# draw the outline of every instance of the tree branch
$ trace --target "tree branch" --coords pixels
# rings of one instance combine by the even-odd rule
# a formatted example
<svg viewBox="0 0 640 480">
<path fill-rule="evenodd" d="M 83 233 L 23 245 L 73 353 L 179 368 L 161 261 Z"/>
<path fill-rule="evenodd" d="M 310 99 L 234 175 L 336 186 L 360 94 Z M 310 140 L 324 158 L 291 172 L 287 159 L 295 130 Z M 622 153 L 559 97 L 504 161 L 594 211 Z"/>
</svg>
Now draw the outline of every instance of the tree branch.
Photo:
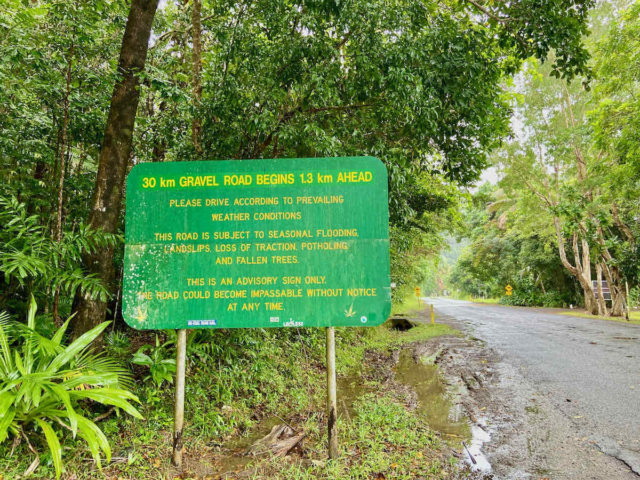
<svg viewBox="0 0 640 480">
<path fill-rule="evenodd" d="M 619 214 L 618 207 L 616 202 L 614 202 L 611 207 L 611 211 L 614 221 L 616 225 L 623 233 L 632 245 L 635 243 L 635 238 L 631 230 L 625 223 L 620 220 Z"/>
<path fill-rule="evenodd" d="M 474 0 L 465 0 L 474 6 L 483 13 L 492 19 L 498 22 L 506 25 L 507 24 L 514 21 L 514 19 L 507 17 L 501 17 L 496 15 L 486 8 L 484 7 Z"/>
</svg>

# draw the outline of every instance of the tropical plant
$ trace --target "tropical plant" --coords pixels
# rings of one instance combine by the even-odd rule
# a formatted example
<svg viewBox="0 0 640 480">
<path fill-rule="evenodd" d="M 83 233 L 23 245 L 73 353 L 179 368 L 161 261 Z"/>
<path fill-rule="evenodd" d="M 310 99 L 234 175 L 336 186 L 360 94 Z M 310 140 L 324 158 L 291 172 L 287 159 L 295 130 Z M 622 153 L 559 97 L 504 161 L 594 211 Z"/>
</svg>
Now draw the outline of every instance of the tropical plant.
<svg viewBox="0 0 640 480">
<path fill-rule="evenodd" d="M 96 403 L 112 406 L 123 410 L 136 418 L 143 418 L 131 402 L 139 402 L 138 398 L 128 390 L 131 381 L 124 369 L 112 360 L 90 350 L 90 345 L 110 323 L 105 321 L 64 347 L 63 340 L 70 318 L 49 339 L 36 332 L 36 303 L 32 296 L 26 324 L 10 321 L 6 314 L 0 315 L 0 444 L 12 435 L 18 443 L 24 438 L 32 452 L 37 453 L 31 440 L 43 435 L 50 451 L 57 479 L 62 471 L 62 450 L 59 438 L 60 426 L 85 440 L 97 465 L 101 467 L 101 451 L 110 462 L 111 451 L 107 438 L 96 424 L 80 412 Z"/>
<path fill-rule="evenodd" d="M 41 291 L 49 290 L 51 294 L 57 289 L 71 295 L 78 289 L 82 295 L 107 299 L 108 292 L 103 283 L 94 275 L 87 275 L 82 268 L 82 255 L 115 246 L 119 240 L 119 236 L 91 229 L 83 225 L 79 225 L 74 232 L 68 232 L 58 241 L 52 238 L 43 220 L 37 215 L 30 215 L 25 205 L 13 196 L 5 197 L 0 195 L 0 224 L 4 226 L 0 231 L 0 272 L 4 277 L 9 292 L 16 290 Z"/>
<path fill-rule="evenodd" d="M 109 354 L 115 357 L 121 357 L 128 356 L 131 346 L 131 342 L 128 336 L 124 332 L 120 331 L 109 331 L 105 336 L 105 345 L 107 350 Z"/>
<path fill-rule="evenodd" d="M 148 367 L 150 371 L 150 375 L 146 376 L 144 382 L 151 378 L 155 384 L 157 388 L 161 387 L 164 381 L 173 382 L 173 376 L 176 370 L 176 363 L 175 359 L 169 356 L 169 348 L 174 342 L 170 340 L 161 344 L 157 333 L 155 339 L 155 346 L 150 344 L 146 344 L 140 347 L 137 352 L 133 355 L 132 362 L 134 364 Z M 146 353 L 148 350 L 149 354 Z"/>
</svg>

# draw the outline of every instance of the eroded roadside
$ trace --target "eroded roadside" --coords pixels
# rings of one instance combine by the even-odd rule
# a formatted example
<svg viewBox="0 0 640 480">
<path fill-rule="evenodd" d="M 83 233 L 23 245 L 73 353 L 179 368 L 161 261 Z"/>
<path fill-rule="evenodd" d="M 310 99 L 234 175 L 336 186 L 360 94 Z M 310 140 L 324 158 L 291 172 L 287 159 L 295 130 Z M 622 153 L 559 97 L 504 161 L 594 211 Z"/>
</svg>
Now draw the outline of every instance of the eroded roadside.
<svg viewBox="0 0 640 480">
<path fill-rule="evenodd" d="M 560 411 L 546 396 L 539 393 L 535 386 L 530 384 L 518 370 L 509 364 L 495 351 L 488 347 L 481 341 L 470 336 L 454 336 L 448 335 L 421 342 L 413 347 L 413 354 L 416 360 L 428 359 L 437 365 L 448 387 L 453 403 L 461 408 L 471 423 L 471 427 L 485 433 L 487 442 L 482 445 L 481 450 L 491 465 L 491 473 L 486 477 L 500 479 L 579 479 L 608 480 L 614 479 L 630 480 L 639 478 L 621 460 L 603 453 L 593 441 L 582 435 L 573 420 Z M 441 316 L 437 319 L 463 332 L 465 327 L 452 318 Z M 459 454 L 462 459 L 468 453 L 463 450 Z"/>
<path fill-rule="evenodd" d="M 393 398 L 408 411 L 418 414 L 441 440 L 435 450 L 425 443 L 412 459 L 418 468 L 423 461 L 439 466 L 436 475 L 401 476 L 403 478 L 476 479 L 553 479 L 634 480 L 638 478 L 622 461 L 605 454 L 588 438 L 581 435 L 575 420 L 566 415 L 499 354 L 478 339 L 464 333 L 444 335 L 399 345 L 387 350 L 371 350 L 366 352 L 362 363 L 368 367 L 351 375 L 338 378 L 342 427 L 357 421 L 359 400 L 368 396 Z M 217 447 L 205 458 L 196 460 L 203 478 L 282 478 L 283 468 L 301 473 L 301 478 L 337 478 L 326 462 L 322 433 L 323 418 L 319 416 L 316 428 L 309 431 L 310 417 L 282 417 L 261 420 L 251 436 L 243 442 L 232 441 Z M 247 446 L 284 421 L 296 434 L 304 429 L 309 433 L 294 449 L 275 463 L 269 454 L 262 458 L 247 457 Z M 369 451 L 345 443 L 340 478 L 352 478 L 349 471 L 367 461 Z M 376 472 L 372 478 L 400 478 L 393 464 Z M 466 327 L 452 318 L 439 315 L 437 320 L 463 332 Z M 408 316 L 412 322 L 424 322 L 425 311 Z M 401 333 L 410 339 L 411 332 Z M 458 458 L 452 464 L 450 457 Z"/>
</svg>

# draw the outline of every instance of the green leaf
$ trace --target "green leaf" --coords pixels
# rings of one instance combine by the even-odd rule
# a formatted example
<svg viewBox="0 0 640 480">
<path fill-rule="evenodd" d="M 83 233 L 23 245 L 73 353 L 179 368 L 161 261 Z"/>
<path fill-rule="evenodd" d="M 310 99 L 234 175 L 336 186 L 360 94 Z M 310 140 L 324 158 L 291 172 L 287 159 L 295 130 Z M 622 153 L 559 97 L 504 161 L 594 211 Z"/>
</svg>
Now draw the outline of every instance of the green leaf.
<svg viewBox="0 0 640 480">
<path fill-rule="evenodd" d="M 47 369 L 48 372 L 55 372 L 78 354 L 100 335 L 111 322 L 106 321 L 85 333 L 65 348 L 66 349 L 52 360 Z"/>
<path fill-rule="evenodd" d="M 51 451 L 53 461 L 56 473 L 56 478 L 59 479 L 62 471 L 62 457 L 61 459 L 62 450 L 59 441 L 55 432 L 49 423 L 39 418 L 36 418 L 36 421 L 43 431 L 45 435 L 47 443 Z"/>
<path fill-rule="evenodd" d="M 107 462 L 110 462 L 111 458 L 111 451 L 109 443 L 105 435 L 95 423 L 85 417 L 76 414 L 76 421 L 79 426 L 79 435 L 87 441 L 93 457 L 100 469 L 101 467 L 100 457 L 98 449 L 99 448 L 104 452 Z"/>
<path fill-rule="evenodd" d="M 75 312 L 74 314 L 70 316 L 60 328 L 59 328 L 51 339 L 52 342 L 58 345 L 60 345 L 62 339 L 70 322 L 70 320 L 75 316 Z"/>
<path fill-rule="evenodd" d="M 75 438 L 77 432 L 78 424 L 77 426 L 75 411 L 72 405 L 71 399 L 68 391 L 56 384 L 49 383 L 46 388 L 53 393 L 61 400 L 65 407 L 72 431 L 73 437 Z"/>
<path fill-rule="evenodd" d="M 13 369 L 13 364 L 11 352 L 8 339 L 4 325 L 0 322 L 0 348 L 2 355 L 1 357 L 2 361 L 2 366 L 4 370 L 5 375 L 8 375 Z"/>
<path fill-rule="evenodd" d="M 72 396 L 84 398 L 89 398 L 103 404 L 110 405 L 123 409 L 123 410 L 136 418 L 143 419 L 142 415 L 126 400 L 131 400 L 140 403 L 138 397 L 132 393 L 126 390 L 111 388 L 100 388 L 98 389 L 76 390 L 69 392 Z"/>
<path fill-rule="evenodd" d="M 35 299 L 33 295 L 31 295 L 29 307 L 27 317 L 27 327 L 32 330 L 35 330 L 35 315 L 37 311 L 37 305 L 35 301 Z"/>
<path fill-rule="evenodd" d="M 0 444 L 7 438 L 8 430 L 14 418 L 16 413 L 14 407 L 9 407 L 0 417 Z"/>
<path fill-rule="evenodd" d="M 143 353 L 139 351 L 137 351 L 133 356 L 131 362 L 135 364 L 145 366 L 149 366 L 153 364 L 153 360 L 146 354 Z"/>
</svg>

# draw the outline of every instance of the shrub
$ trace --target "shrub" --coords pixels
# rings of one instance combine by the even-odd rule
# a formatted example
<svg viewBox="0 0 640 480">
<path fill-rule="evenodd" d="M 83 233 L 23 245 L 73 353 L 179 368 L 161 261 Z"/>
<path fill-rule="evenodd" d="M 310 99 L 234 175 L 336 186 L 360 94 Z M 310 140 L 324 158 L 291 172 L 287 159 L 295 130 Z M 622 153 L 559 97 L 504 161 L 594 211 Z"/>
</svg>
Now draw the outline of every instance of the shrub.
<svg viewBox="0 0 640 480">
<path fill-rule="evenodd" d="M 141 346 L 130 361 L 134 364 L 149 367 L 150 374 L 142 380 L 146 381 L 151 378 L 158 389 L 166 381 L 173 384 L 173 377 L 176 371 L 176 360 L 172 358 L 175 354 L 171 351 L 170 347 L 175 342 L 171 340 L 161 344 L 156 333 L 155 340 L 155 346 L 148 344 Z"/>
<path fill-rule="evenodd" d="M 131 347 L 131 343 L 129 337 L 125 333 L 118 331 L 111 331 L 105 335 L 105 345 L 107 350 L 110 355 L 114 357 L 119 358 L 127 356 L 130 352 Z"/>
<path fill-rule="evenodd" d="M 88 408 L 95 403 L 116 407 L 138 418 L 143 418 L 130 402 L 139 402 L 138 398 L 127 389 L 131 381 L 125 370 L 112 360 L 92 353 L 89 348 L 94 339 L 99 336 L 110 322 L 105 322 L 87 332 L 65 347 L 62 343 L 70 318 L 49 338 L 41 335 L 35 329 L 36 303 L 32 297 L 27 317 L 27 323 L 10 322 L 4 313 L 0 319 L 0 444 L 11 435 L 19 441 L 24 438 L 32 451 L 36 451 L 30 440 L 43 435 L 50 452 L 58 479 L 62 470 L 62 450 L 58 436 L 62 427 L 85 440 L 97 465 L 101 468 L 100 451 L 110 462 L 110 447 L 106 437 L 97 425 L 81 413 L 83 408 Z"/>
</svg>

